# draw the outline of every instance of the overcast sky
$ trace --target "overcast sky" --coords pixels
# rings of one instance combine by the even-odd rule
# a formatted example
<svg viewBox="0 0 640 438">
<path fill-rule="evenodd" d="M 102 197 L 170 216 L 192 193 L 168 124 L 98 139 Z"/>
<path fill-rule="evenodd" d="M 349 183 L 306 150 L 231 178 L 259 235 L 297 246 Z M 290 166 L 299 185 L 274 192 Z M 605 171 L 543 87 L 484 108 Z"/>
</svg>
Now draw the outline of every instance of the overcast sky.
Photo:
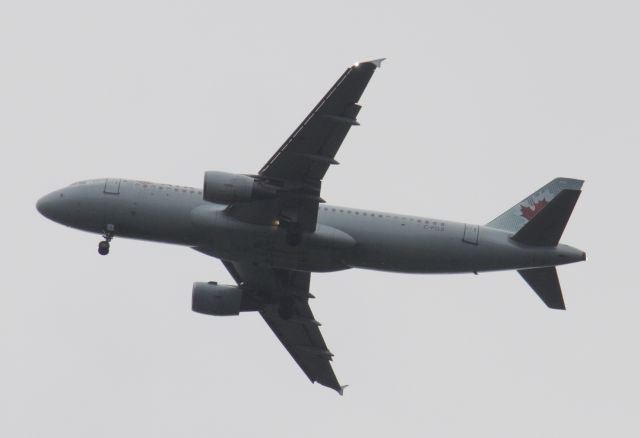
<svg viewBox="0 0 640 438">
<path fill-rule="evenodd" d="M 0 4 L 0 125 L 2 213 L 0 320 L 0 435 L 4 437 L 140 437 L 328 436 L 639 437 L 638 252 L 637 152 L 640 141 L 640 9 L 636 1 L 455 1 L 439 2 L 361 1 L 278 2 L 134 1 L 11 1 Z M 334 357 L 333 367 L 341 383 L 350 384 L 343 397 L 309 381 L 256 313 L 227 318 L 206 317 L 189 311 L 193 281 L 233 282 L 219 261 L 181 247 L 115 239 L 109 257 L 97 255 L 99 237 L 57 225 L 36 213 L 35 202 L 42 195 L 78 180 L 111 175 L 199 187 L 205 170 L 257 172 L 350 63 L 387 56 L 361 99 L 360 126 L 351 130 L 323 184 L 323 197 L 330 203 L 484 224 L 557 175 L 587 180 L 562 242 L 587 250 L 589 262 L 559 268 L 568 311 L 549 311 L 515 272 L 445 276 L 405 275 L 356 270 L 312 276 L 313 308 Z"/>
</svg>

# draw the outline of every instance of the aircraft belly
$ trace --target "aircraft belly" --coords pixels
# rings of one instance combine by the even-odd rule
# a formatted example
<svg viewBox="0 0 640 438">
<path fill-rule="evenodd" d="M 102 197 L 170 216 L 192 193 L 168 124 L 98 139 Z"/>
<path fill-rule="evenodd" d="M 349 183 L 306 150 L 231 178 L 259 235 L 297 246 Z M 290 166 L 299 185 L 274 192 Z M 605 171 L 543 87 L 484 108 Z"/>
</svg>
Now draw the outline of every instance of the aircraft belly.
<svg viewBox="0 0 640 438">
<path fill-rule="evenodd" d="M 114 223 L 116 236 L 178 244 L 191 245 L 198 242 L 198 233 L 191 223 L 189 213 L 195 200 L 186 198 L 171 193 L 135 187 L 128 187 L 123 183 L 119 194 L 110 199 L 111 206 L 105 218 L 105 223 Z"/>
<path fill-rule="evenodd" d="M 346 269 L 350 267 L 345 264 L 341 253 L 344 249 L 355 245 L 355 240 L 339 230 L 319 224 L 315 233 L 303 233 L 301 242 L 297 245 L 293 246 L 287 242 L 286 230 L 277 226 L 257 225 L 240 221 L 228 215 L 214 204 L 204 204 L 192 210 L 191 221 L 201 234 L 201 246 L 207 247 L 206 252 L 222 259 L 241 262 L 249 262 L 257 265 L 278 268 L 314 272 L 326 272 Z"/>
<path fill-rule="evenodd" d="M 510 238 L 510 233 L 487 227 L 478 227 L 477 231 L 473 229 L 474 239 L 469 239 L 469 226 L 454 222 L 438 221 L 439 227 L 423 232 L 417 227 L 392 228 L 382 229 L 362 227 L 350 230 L 358 241 L 358 246 L 348 254 L 345 260 L 352 267 L 407 273 L 451 273 L 474 272 L 518 269 L 563 264 L 583 255 L 575 255 L 571 249 L 542 247 L 538 248 L 520 245 Z"/>
<path fill-rule="evenodd" d="M 458 240 L 454 237 L 463 232 L 459 224 L 438 221 L 420 222 L 416 220 L 408 221 L 378 221 L 375 217 L 361 224 L 351 223 L 340 224 L 346 232 L 350 233 L 357 240 L 358 244 L 353 250 L 347 251 L 346 261 L 350 266 L 378 270 L 398 272 L 439 272 L 454 261 L 450 259 L 455 253 L 449 249 Z"/>
<path fill-rule="evenodd" d="M 555 255 L 550 255 L 543 251 L 524 250 L 511 240 L 509 233 L 495 229 L 439 220 L 429 220 L 383 223 L 377 223 L 375 218 L 367 224 L 358 224 L 343 223 L 336 226 L 351 234 L 358 241 L 358 245 L 345 253 L 345 262 L 352 267 L 406 273 L 451 273 L 487 271 L 528 267 L 556 262 Z"/>
</svg>

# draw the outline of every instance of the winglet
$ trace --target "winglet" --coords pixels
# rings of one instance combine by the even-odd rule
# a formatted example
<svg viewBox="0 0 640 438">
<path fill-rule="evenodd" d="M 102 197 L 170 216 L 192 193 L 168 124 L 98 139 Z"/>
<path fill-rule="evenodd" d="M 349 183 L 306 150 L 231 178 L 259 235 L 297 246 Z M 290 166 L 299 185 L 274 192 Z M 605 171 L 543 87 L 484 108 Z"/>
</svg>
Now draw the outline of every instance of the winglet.
<svg viewBox="0 0 640 438">
<path fill-rule="evenodd" d="M 342 397 L 345 388 L 346 388 L 350 385 L 342 385 L 338 391 L 339 395 L 341 395 Z"/>
<path fill-rule="evenodd" d="M 386 58 L 380 58 L 378 59 L 373 60 L 369 61 L 357 62 L 354 64 L 354 67 L 357 67 L 363 64 L 372 64 L 377 68 L 381 68 L 381 65 L 384 60 L 386 60 Z"/>
</svg>

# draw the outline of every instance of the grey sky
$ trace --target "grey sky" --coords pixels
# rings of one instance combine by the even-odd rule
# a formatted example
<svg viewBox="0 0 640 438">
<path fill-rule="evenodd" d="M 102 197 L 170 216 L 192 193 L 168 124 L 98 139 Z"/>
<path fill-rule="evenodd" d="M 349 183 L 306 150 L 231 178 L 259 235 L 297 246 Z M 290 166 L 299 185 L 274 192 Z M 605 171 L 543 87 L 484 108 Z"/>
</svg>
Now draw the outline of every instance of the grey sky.
<svg viewBox="0 0 640 438">
<path fill-rule="evenodd" d="M 0 435 L 9 437 L 162 436 L 359 436 L 638 437 L 639 385 L 637 262 L 636 199 L 640 109 L 639 6 L 634 1 L 448 2 L 266 2 L 20 1 L 0 4 L 0 137 L 3 210 L 1 255 L 4 286 L 0 295 Z M 204 280 L 233 283 L 220 262 L 184 248 L 115 239 L 109 258 L 96 255 L 98 237 L 62 227 L 42 218 L 34 208 L 37 197 L 77 180 L 110 175 L 198 186 L 205 170 L 256 172 L 351 62 L 387 56 L 362 98 L 361 127 L 352 129 L 324 183 L 323 197 L 331 203 L 479 223 L 487 222 L 556 175 L 588 180 L 562 241 L 587 250 L 589 262 L 559 268 L 568 311 L 548 311 L 517 274 L 509 272 L 472 276 L 417 276 L 353 270 L 312 276 L 313 308 L 334 357 L 333 366 L 341 382 L 350 384 L 344 396 L 309 382 L 258 315 L 244 314 L 237 318 L 207 317 L 190 312 L 191 283 Z"/>
</svg>

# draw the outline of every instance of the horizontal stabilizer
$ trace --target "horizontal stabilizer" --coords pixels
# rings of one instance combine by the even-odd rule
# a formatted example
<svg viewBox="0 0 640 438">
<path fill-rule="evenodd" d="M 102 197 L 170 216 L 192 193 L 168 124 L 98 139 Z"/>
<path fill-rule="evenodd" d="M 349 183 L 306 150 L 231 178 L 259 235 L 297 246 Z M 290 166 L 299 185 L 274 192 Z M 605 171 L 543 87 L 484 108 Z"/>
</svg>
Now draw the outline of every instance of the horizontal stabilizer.
<svg viewBox="0 0 640 438">
<path fill-rule="evenodd" d="M 580 190 L 564 189 L 556 196 L 537 214 L 518 231 L 511 239 L 523 244 L 541 246 L 557 246 L 568 221 L 581 192 Z"/>
<path fill-rule="evenodd" d="M 539 268 L 523 270 L 517 271 L 549 308 L 564 310 L 566 309 L 556 269 L 555 267 Z"/>
</svg>

